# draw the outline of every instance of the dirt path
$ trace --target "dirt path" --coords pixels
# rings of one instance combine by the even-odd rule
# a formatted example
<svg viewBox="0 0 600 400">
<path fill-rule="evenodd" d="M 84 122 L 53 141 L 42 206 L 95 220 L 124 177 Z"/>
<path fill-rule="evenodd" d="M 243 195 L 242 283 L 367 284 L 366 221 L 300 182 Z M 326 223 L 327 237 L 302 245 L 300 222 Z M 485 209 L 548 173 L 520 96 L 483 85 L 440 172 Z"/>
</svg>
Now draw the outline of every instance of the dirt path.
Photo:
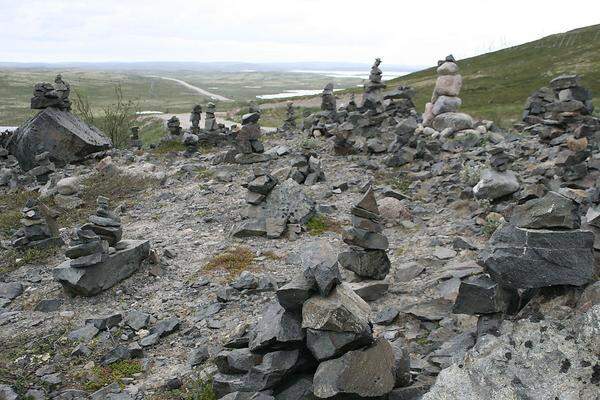
<svg viewBox="0 0 600 400">
<path fill-rule="evenodd" d="M 174 78 L 158 76 L 150 76 L 148 77 L 157 78 L 173 81 L 187 88 L 197 92 L 214 100 L 223 101 L 233 101 L 232 99 L 210 92 L 204 89 L 197 87 L 186 82 L 185 81 Z"/>
</svg>

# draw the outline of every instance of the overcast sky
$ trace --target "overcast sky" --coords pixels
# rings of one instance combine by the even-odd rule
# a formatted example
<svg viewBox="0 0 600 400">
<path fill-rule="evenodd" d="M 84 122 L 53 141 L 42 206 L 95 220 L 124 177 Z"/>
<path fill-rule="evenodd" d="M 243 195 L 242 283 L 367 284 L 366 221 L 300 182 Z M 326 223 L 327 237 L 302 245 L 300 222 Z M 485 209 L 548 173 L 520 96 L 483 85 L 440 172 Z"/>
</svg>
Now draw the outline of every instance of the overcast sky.
<svg viewBox="0 0 600 400">
<path fill-rule="evenodd" d="M 375 56 L 383 57 L 383 62 L 408 65 L 429 65 L 449 53 L 461 58 L 533 40 L 549 34 L 600 23 L 600 1 L 518 0 L 427 0 L 413 1 L 391 0 L 170 0 L 0 0 L 0 62 L 136 61 L 236 61 L 259 62 L 338 61 L 370 63 Z"/>
</svg>

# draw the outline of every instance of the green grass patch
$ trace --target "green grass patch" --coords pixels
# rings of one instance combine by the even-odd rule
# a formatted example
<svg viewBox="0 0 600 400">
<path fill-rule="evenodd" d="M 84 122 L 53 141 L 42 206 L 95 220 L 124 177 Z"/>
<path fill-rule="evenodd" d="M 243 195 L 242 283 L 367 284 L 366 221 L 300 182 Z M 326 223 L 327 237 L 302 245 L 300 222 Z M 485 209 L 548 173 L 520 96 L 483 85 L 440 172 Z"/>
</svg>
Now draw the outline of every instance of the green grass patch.
<svg viewBox="0 0 600 400">
<path fill-rule="evenodd" d="M 40 249 L 33 248 L 22 250 L 14 249 L 0 250 L 0 275 L 13 271 L 25 265 L 31 264 L 38 265 L 44 265 L 52 257 L 58 254 L 60 248 L 56 247 L 48 247 L 50 248 Z"/>
<path fill-rule="evenodd" d="M 201 380 L 195 380 L 186 383 L 183 388 L 174 390 L 165 390 L 164 392 L 153 395 L 151 400 L 216 400 L 217 398 L 212 386 L 212 382 L 205 382 Z"/>
<path fill-rule="evenodd" d="M 157 155 L 165 155 L 169 153 L 177 152 L 181 152 L 186 150 L 184 144 L 178 141 L 166 141 L 168 142 L 163 142 L 154 149 L 153 153 Z"/>
<path fill-rule="evenodd" d="M 221 271 L 226 273 L 231 276 L 235 276 L 246 270 L 252 266 L 254 261 L 255 255 L 251 249 L 247 247 L 237 247 L 226 250 L 222 253 L 213 256 L 205 266 L 205 271 Z"/>
<path fill-rule="evenodd" d="M 101 366 L 94 366 L 92 369 L 91 374 L 83 384 L 84 389 L 91 392 L 95 391 L 115 382 L 124 387 L 122 379 L 133 377 L 135 374 L 143 372 L 143 368 L 138 360 L 122 360 L 105 367 Z"/>
<path fill-rule="evenodd" d="M 16 230 L 20 227 L 21 210 L 29 197 L 37 198 L 38 196 L 37 192 L 17 191 L 16 192 L 4 194 L 0 194 L 0 237 L 8 238 L 12 236 Z"/>
<path fill-rule="evenodd" d="M 316 214 L 307 221 L 306 225 L 306 229 L 308 233 L 312 236 L 319 236 L 326 232 L 330 232 L 341 233 L 342 229 L 341 224 L 336 220 L 332 218 L 322 214 Z"/>
</svg>

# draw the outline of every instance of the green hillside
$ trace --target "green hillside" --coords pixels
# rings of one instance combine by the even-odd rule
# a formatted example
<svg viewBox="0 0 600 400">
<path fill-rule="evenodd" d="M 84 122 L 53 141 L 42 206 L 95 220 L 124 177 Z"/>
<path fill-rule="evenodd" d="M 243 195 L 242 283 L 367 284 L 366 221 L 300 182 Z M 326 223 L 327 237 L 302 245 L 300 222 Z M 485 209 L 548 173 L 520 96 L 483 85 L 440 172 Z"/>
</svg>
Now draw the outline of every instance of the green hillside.
<svg viewBox="0 0 600 400">
<path fill-rule="evenodd" d="M 458 61 L 463 77 L 463 88 L 460 96 L 463 101 L 462 110 L 477 117 L 491 119 L 506 126 L 519 119 L 525 99 L 535 90 L 546 85 L 556 75 L 577 73 L 582 76 L 582 84 L 592 92 L 596 106 L 600 110 L 600 25 L 592 26 L 550 36 L 525 44 Z M 425 104 L 430 98 L 436 79 L 435 67 L 401 77 L 388 82 L 388 88 L 401 84 L 411 86 L 417 90 L 417 108 L 422 112 Z"/>
</svg>

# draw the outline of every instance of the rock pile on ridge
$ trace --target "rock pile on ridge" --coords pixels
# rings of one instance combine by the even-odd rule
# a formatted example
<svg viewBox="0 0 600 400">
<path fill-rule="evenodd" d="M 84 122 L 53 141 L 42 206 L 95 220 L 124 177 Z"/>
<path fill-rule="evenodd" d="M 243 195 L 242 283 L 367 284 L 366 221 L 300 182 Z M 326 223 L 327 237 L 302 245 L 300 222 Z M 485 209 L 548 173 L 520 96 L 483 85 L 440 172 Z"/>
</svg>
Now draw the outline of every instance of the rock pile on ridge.
<svg viewBox="0 0 600 400">
<path fill-rule="evenodd" d="M 215 362 L 219 371 L 213 378 L 213 387 L 217 395 L 222 399 L 250 398 L 259 399 L 379 398 L 388 394 L 396 387 L 409 385 L 410 380 L 407 351 L 397 343 L 391 344 L 383 338 L 374 339 L 369 318 L 370 308 L 352 289 L 348 284 L 342 282 L 337 260 L 330 251 L 320 256 L 316 255 L 306 263 L 304 272 L 297 275 L 287 284 L 277 290 L 277 302 L 268 305 L 261 318 L 251 329 L 247 335 L 246 345 L 238 347 L 239 340 L 232 340 L 227 349 L 216 355 Z"/>
<path fill-rule="evenodd" d="M 258 122 L 260 118 L 260 110 L 257 105 L 251 103 L 248 113 L 243 115 L 242 120 L 242 127 L 236 136 L 236 146 L 239 153 L 235 157 L 236 162 L 243 164 L 248 164 L 267 161 L 271 158 L 266 154 L 264 154 L 264 146 L 260 140 L 262 134 L 260 126 Z"/>
<path fill-rule="evenodd" d="M 101 196 L 97 199 L 98 207 L 96 214 L 89 216 L 89 222 L 77 229 L 75 238 L 66 252 L 68 259 L 52 270 L 55 279 L 60 283 L 67 292 L 87 296 L 93 296 L 111 287 L 130 276 L 139 269 L 143 260 L 148 257 L 150 250 L 149 241 L 131 241 L 121 240 L 122 230 L 120 219 L 108 209 L 108 199 Z"/>
<path fill-rule="evenodd" d="M 479 181 L 473 189 L 473 194 L 478 198 L 493 200 L 509 195 L 519 190 L 520 186 L 518 179 L 514 172 L 508 170 L 512 157 L 506 154 L 503 146 L 495 146 L 490 149 L 489 154 L 490 168 L 483 170 Z"/>
<path fill-rule="evenodd" d="M 21 211 L 22 217 L 20 220 L 22 227 L 15 232 L 12 239 L 12 245 L 17 248 L 35 248 L 40 249 L 62 245 L 63 242 L 59 235 L 57 224 L 48 208 L 35 199 L 29 198 Z"/>
</svg>

